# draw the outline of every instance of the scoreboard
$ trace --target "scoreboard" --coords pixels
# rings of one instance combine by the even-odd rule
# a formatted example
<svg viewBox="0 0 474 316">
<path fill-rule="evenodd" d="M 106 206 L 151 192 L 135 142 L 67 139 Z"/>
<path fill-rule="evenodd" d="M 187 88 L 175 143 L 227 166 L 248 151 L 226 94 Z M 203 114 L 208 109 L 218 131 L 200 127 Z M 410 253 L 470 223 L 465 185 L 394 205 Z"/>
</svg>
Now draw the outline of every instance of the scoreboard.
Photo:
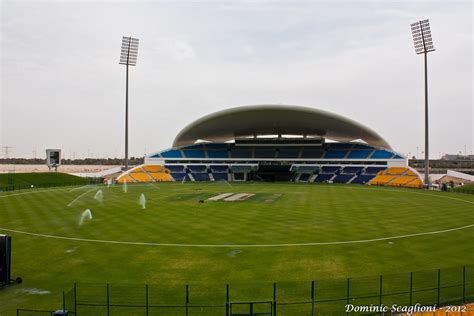
<svg viewBox="0 0 474 316">
<path fill-rule="evenodd" d="M 9 236 L 4 235 L 0 235 L 0 285 L 7 284 L 10 282 L 11 258 L 11 237 Z"/>
<path fill-rule="evenodd" d="M 61 149 L 46 149 L 46 160 L 48 168 L 51 170 L 51 168 L 57 169 L 61 164 Z"/>
</svg>

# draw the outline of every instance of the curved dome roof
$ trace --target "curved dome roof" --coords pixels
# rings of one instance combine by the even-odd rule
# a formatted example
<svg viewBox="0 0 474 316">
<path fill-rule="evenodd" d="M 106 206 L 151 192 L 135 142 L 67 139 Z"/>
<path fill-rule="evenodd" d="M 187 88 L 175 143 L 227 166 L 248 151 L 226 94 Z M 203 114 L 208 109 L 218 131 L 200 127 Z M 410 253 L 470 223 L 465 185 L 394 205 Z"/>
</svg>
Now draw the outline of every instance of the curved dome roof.
<svg viewBox="0 0 474 316">
<path fill-rule="evenodd" d="M 273 135 L 278 134 L 319 136 L 337 141 L 344 142 L 360 139 L 371 145 L 391 149 L 390 145 L 378 134 L 370 128 L 348 118 L 329 112 L 308 107 L 284 105 L 251 105 L 231 108 L 207 115 L 191 123 L 181 130 L 174 140 L 173 147 L 177 147 L 194 144 L 198 140 L 202 140 L 214 142 L 225 142 L 240 137 L 259 135 Z"/>
</svg>

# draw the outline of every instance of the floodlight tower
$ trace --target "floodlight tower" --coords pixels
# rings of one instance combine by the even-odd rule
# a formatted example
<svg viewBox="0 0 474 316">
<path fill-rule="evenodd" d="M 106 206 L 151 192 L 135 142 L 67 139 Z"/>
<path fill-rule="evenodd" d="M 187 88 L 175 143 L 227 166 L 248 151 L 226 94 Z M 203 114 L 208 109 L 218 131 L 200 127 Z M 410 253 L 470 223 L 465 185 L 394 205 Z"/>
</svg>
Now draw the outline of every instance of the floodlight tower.
<svg viewBox="0 0 474 316">
<path fill-rule="evenodd" d="M 429 189 L 431 184 L 429 177 L 429 150 L 428 119 L 428 89 L 427 58 L 427 54 L 435 50 L 433 44 L 429 22 L 428 18 L 411 24 L 411 28 L 415 47 L 416 54 L 424 54 L 424 71 L 425 115 L 425 180 L 424 178 L 425 184 Z"/>
<path fill-rule="evenodd" d="M 130 37 L 123 36 L 122 41 L 120 60 L 119 64 L 126 65 L 126 90 L 125 113 L 125 171 L 129 170 L 128 169 L 128 80 L 129 66 L 136 66 L 138 50 L 139 39 Z"/>
</svg>

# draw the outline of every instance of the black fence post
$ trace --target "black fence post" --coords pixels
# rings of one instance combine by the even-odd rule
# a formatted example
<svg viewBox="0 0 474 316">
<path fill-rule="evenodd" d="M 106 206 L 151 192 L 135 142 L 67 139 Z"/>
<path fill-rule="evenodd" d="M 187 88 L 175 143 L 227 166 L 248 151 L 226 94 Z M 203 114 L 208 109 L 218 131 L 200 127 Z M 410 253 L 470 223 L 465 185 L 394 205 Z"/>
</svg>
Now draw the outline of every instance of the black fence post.
<svg viewBox="0 0 474 316">
<path fill-rule="evenodd" d="M 149 293 L 148 284 L 145 285 L 146 297 L 146 316 L 148 316 L 149 312 Z"/>
<path fill-rule="evenodd" d="M 465 296 L 466 292 L 466 267 L 464 264 L 463 269 L 463 286 L 462 301 L 464 305 L 466 302 L 466 294 Z"/>
<path fill-rule="evenodd" d="M 185 288 L 186 290 L 186 316 L 188 316 L 188 312 L 189 298 L 189 285 L 186 284 Z"/>
<path fill-rule="evenodd" d="M 441 305 L 440 304 L 440 293 L 441 273 L 441 269 L 438 269 L 438 277 L 437 294 L 437 306 Z"/>
<path fill-rule="evenodd" d="M 311 315 L 314 316 L 315 304 L 315 283 L 313 280 L 311 283 L 311 294 L 312 310 Z"/>
<path fill-rule="evenodd" d="M 274 311 L 273 315 L 276 316 L 277 314 L 277 306 L 276 289 L 277 291 L 276 283 L 273 283 L 273 299 Z"/>
<path fill-rule="evenodd" d="M 65 293 L 63 290 L 62 294 L 63 292 L 63 309 L 62 307 L 63 311 L 63 315 L 66 309 L 66 304 Z"/>
<path fill-rule="evenodd" d="M 409 305 L 412 306 L 413 290 L 413 272 L 410 272 L 410 300 Z"/>
<path fill-rule="evenodd" d="M 382 305 L 383 291 L 383 278 L 381 274 L 380 276 L 380 292 L 379 303 L 380 307 Z"/>
<path fill-rule="evenodd" d="M 347 293 L 346 304 L 348 305 L 350 301 L 350 278 L 348 278 L 347 281 Z M 347 311 L 346 314 L 348 314 Z"/>
<path fill-rule="evenodd" d="M 74 286 L 74 315 L 77 316 L 77 284 L 75 281 Z"/>
<path fill-rule="evenodd" d="M 110 306 L 109 291 L 109 284 L 107 283 L 106 291 L 107 297 L 107 316 L 111 315 L 110 314 Z"/>
<path fill-rule="evenodd" d="M 226 316 L 229 316 L 229 303 L 230 297 L 229 288 L 229 284 L 226 284 Z"/>
</svg>

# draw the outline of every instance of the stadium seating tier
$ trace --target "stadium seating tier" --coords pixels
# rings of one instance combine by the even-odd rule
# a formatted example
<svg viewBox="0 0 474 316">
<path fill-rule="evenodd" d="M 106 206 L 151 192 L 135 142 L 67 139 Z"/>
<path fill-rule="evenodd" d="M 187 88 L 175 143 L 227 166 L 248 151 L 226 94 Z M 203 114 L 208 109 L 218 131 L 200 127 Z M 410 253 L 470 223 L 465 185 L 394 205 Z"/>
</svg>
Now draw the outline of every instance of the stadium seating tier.
<svg viewBox="0 0 474 316">
<path fill-rule="evenodd" d="M 167 181 L 197 181 L 242 180 L 256 180 L 270 177 L 270 181 L 278 181 L 282 177 L 271 176 L 272 171 L 281 176 L 281 172 L 277 167 L 284 167 L 287 174 L 285 181 L 320 182 L 331 181 L 337 183 L 371 184 L 414 187 L 422 187 L 422 181 L 416 173 L 409 169 L 402 167 L 387 168 L 385 162 L 370 162 L 375 159 L 379 160 L 400 159 L 401 156 L 391 151 L 361 143 L 334 143 L 330 142 L 319 145 L 278 144 L 273 146 L 226 143 L 202 143 L 170 149 L 149 156 L 149 158 L 156 158 L 166 165 L 148 164 L 136 167 L 118 178 L 118 182 L 144 182 Z M 325 164 L 324 159 L 329 159 L 330 166 Z M 277 161 L 283 159 L 275 163 L 268 161 Z M 264 161 L 254 161 L 259 159 Z"/>
<path fill-rule="evenodd" d="M 406 187 L 416 188 L 420 188 L 424 185 L 421 179 L 413 170 L 405 167 L 390 167 L 383 171 L 380 171 L 370 182 L 371 185 L 401 186 Z"/>
</svg>

